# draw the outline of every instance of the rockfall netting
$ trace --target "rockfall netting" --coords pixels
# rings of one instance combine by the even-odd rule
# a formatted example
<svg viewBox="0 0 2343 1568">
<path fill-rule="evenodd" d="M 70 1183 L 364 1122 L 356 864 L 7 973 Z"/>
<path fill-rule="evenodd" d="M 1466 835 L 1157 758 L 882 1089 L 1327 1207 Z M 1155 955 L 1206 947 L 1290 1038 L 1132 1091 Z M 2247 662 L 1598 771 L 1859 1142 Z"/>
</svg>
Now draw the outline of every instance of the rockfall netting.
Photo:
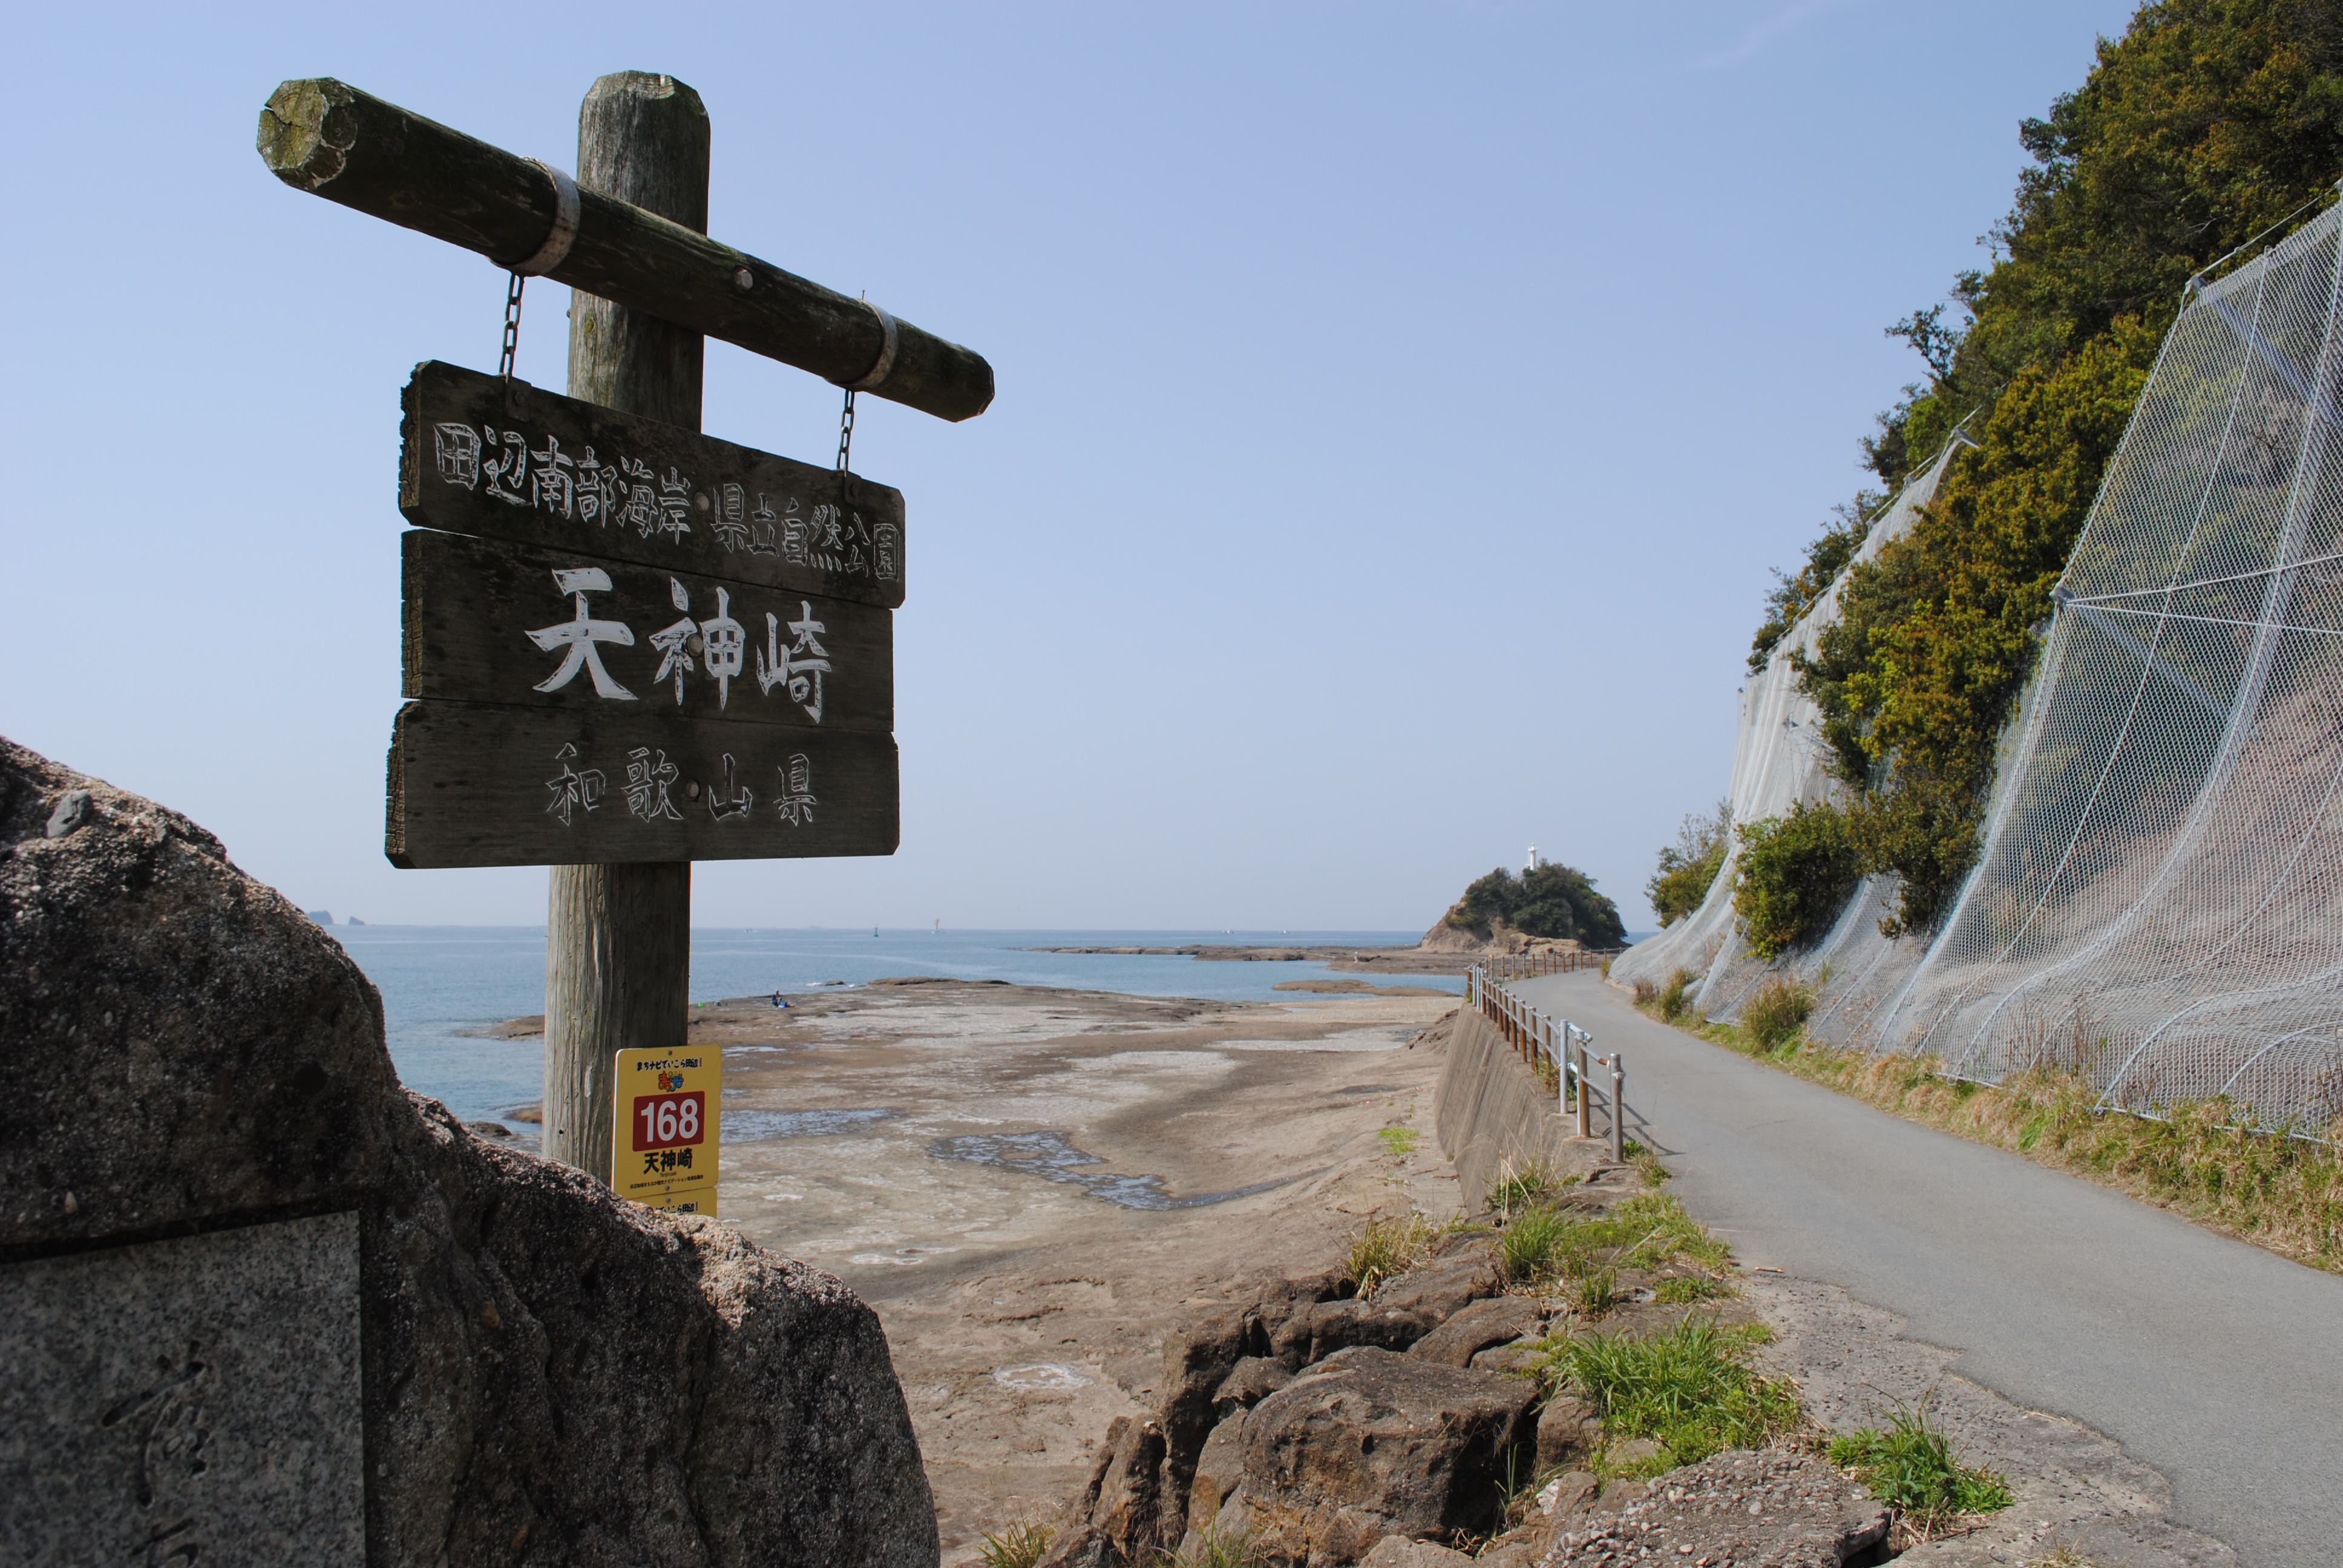
<svg viewBox="0 0 2343 1568">
<path fill-rule="evenodd" d="M 1812 1033 L 1846 1045 L 1933 1053 L 1950 1072 L 1989 1081 L 2041 1063 L 2091 1073 L 2110 1104 L 2143 1111 L 2226 1093 L 2264 1125 L 2323 1132 L 2343 1111 L 2343 377 L 2337 208 L 2219 280 L 2193 289 L 2167 337 L 2066 571 L 2036 675 L 2005 749 L 1979 863 L 1933 942 L 1883 940 L 1875 923 L 1893 889 L 1866 884 L 1821 947 L 1778 966 L 1742 960 L 1730 913 L 1731 861 L 1698 912 L 1614 965 L 1622 979 L 1703 971 L 1703 1010 L 1728 1017 L 1764 978 L 1791 970 L 1823 981 Z M 1770 815 L 1825 791 L 1817 752 L 1785 739 L 1811 721 L 1781 656 L 1746 693 L 1733 796 L 1736 817 Z"/>
<path fill-rule="evenodd" d="M 1876 932 L 1877 918 L 1894 906 L 1896 884 L 1893 879 L 1865 879 L 1835 927 L 1816 947 L 1773 964 L 1749 955 L 1731 906 L 1740 848 L 1737 834 L 1704 902 L 1684 919 L 1614 960 L 1614 979 L 1663 984 L 1679 968 L 1703 977 L 1698 997 L 1705 1014 L 1728 1019 L 1765 981 L 1785 972 L 1825 989 L 1821 1007 L 1846 1022 L 1870 1007 L 1845 1005 L 1882 989 L 1899 990 L 1919 960 L 1917 943 L 1887 941 Z M 1793 659 L 1812 650 L 1823 631 L 1837 618 L 1844 573 L 1777 643 L 1764 668 L 1748 678 L 1742 690 L 1729 805 L 1735 825 L 1784 815 L 1795 802 L 1829 799 L 1834 792 L 1817 707 L 1799 689 Z M 1911 480 L 1872 526 L 1853 561 L 1865 562 L 1911 528 L 1920 508 L 1932 498 L 1952 450 L 1949 447 L 1926 470 Z M 1810 1023 L 1810 1033 L 1825 1027 L 1820 1018 Z"/>
</svg>

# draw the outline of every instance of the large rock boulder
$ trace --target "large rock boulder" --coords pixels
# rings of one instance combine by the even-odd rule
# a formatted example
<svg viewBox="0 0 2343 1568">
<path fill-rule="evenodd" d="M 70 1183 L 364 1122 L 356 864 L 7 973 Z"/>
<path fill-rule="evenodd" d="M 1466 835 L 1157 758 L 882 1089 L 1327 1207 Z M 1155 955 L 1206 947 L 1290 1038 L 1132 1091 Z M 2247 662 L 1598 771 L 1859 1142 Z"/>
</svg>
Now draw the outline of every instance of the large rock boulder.
<svg viewBox="0 0 2343 1568">
<path fill-rule="evenodd" d="M 1301 1307 L 1281 1325 L 1271 1343 L 1272 1358 L 1294 1372 L 1350 1346 L 1372 1346 L 1396 1351 L 1407 1349 L 1439 1320 L 1418 1312 L 1391 1308 L 1379 1300 L 1351 1298 Z"/>
<path fill-rule="evenodd" d="M 1222 1420 L 1236 1411 L 1248 1409 L 1291 1382 L 1293 1374 L 1280 1362 L 1266 1357 L 1249 1356 L 1239 1362 L 1213 1394 L 1213 1409 L 1217 1419 Z"/>
<path fill-rule="evenodd" d="M 1384 1284 L 1374 1296 L 1374 1305 L 1384 1312 L 1406 1313 L 1425 1321 L 1428 1326 L 1446 1321 L 1470 1303 L 1502 1293 L 1505 1282 L 1493 1241 L 1474 1240 Z"/>
<path fill-rule="evenodd" d="M 1163 1482 L 1166 1545 L 1176 1542 L 1184 1529 L 1183 1503 L 1201 1449 L 1219 1417 L 1216 1409 L 1220 1391 L 1234 1371 L 1262 1341 L 1257 1311 L 1230 1307 L 1206 1311 L 1165 1337 L 1160 1419 L 1165 1443 Z"/>
<path fill-rule="evenodd" d="M 1257 1405 L 1244 1417 L 1240 1494 L 1264 1553 L 1292 1562 L 1354 1563 L 1386 1534 L 1451 1541 L 1495 1525 L 1509 1457 L 1517 1479 L 1527 1480 L 1534 1434 L 1534 1386 L 1520 1380 L 1460 1369 L 1372 1347 L 1342 1350 Z"/>
<path fill-rule="evenodd" d="M 1161 1424 L 1155 1419 L 1121 1416 L 1112 1422 L 1084 1493 L 1071 1509 L 1039 1568 L 1121 1568 L 1124 1564 L 1151 1562 L 1161 1554 L 1160 1543 L 1177 1503 L 1165 1492 L 1167 1444 Z"/>
<path fill-rule="evenodd" d="M 1534 1297 L 1495 1296 L 1472 1302 L 1410 1347 L 1409 1354 L 1458 1367 L 1469 1365 L 1480 1352 L 1537 1333 L 1543 1322 L 1542 1308 Z"/>
<path fill-rule="evenodd" d="M 1563 1391 L 1551 1397 L 1539 1412 L 1536 1429 L 1536 1473 L 1542 1475 L 1559 1471 L 1574 1462 L 1584 1458 L 1601 1439 L 1601 1418 L 1593 1403 L 1581 1396 Z"/>
<path fill-rule="evenodd" d="M 842 1282 L 749 1246 L 719 1223 L 648 1211 L 572 1170 L 478 1141 L 437 1105 L 400 1090 L 385 1047 L 379 999 L 340 947 L 292 904 L 235 869 L 216 839 L 183 817 L 0 741 L 0 1264 L 47 1270 L 102 1255 L 139 1260 L 209 1237 L 263 1237 L 312 1217 L 343 1216 L 317 1255 L 355 1277 L 357 1437 L 365 1557 L 369 1564 L 934 1564 L 935 1518 L 917 1446 L 878 1319 Z M 42 1323 L 0 1323 L 0 1361 L 15 1368 L 46 1352 Z M 0 1432 L 21 1453 L 28 1434 Z"/>
</svg>

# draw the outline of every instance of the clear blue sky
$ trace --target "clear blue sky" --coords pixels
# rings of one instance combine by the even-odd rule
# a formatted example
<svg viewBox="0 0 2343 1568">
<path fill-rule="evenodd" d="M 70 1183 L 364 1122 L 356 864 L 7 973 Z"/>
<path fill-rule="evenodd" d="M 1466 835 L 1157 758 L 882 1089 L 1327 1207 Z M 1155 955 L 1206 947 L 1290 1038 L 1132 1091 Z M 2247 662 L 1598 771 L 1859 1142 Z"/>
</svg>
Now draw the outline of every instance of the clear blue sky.
<svg viewBox="0 0 2343 1568">
<path fill-rule="evenodd" d="M 327 74 L 518 152 L 573 166 L 577 102 L 604 71 L 665 70 L 700 91 L 714 122 L 712 232 L 985 353 L 999 375 L 994 410 L 960 427 L 866 399 L 856 467 L 908 493 L 910 596 L 897 622 L 904 839 L 892 859 L 703 863 L 695 875 L 699 923 L 1399 929 L 1428 926 L 1471 876 L 1539 849 L 1589 871 L 1640 927 L 1654 849 L 1727 784 L 1737 676 L 1768 580 L 1858 482 L 1856 438 L 1920 366 L 1880 330 L 1973 266 L 2022 165 L 2016 123 L 2082 79 L 2097 36 L 2126 25 L 2121 0 L 1747 4 L 17 6 L 6 10 L 7 344 L 0 442 L 10 477 L 0 590 L 0 734 L 189 813 L 297 901 L 386 922 L 541 922 L 543 870 L 397 871 L 381 858 L 384 749 L 399 698 L 396 392 L 421 358 L 493 369 L 505 279 L 486 261 L 281 186 L 252 150 L 256 111 L 281 78 Z M 804 373 L 711 344 L 705 422 L 713 434 L 820 463 L 834 449 L 837 392 Z M 562 384 L 566 290 L 538 284 L 521 335 L 520 374 Z"/>
</svg>

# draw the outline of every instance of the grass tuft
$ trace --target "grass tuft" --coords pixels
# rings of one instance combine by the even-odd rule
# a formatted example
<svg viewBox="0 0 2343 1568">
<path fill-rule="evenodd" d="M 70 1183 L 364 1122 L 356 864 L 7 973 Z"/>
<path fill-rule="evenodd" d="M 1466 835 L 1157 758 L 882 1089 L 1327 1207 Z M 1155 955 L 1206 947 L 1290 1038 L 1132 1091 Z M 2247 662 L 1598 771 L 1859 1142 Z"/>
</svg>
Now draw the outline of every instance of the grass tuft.
<svg viewBox="0 0 2343 1568">
<path fill-rule="evenodd" d="M 1352 1248 L 1345 1262 L 1344 1277 L 1362 1297 L 1371 1296 L 1382 1283 L 1408 1271 L 1442 1231 L 1423 1216 L 1412 1214 L 1371 1220 Z"/>
<path fill-rule="evenodd" d="M 1611 1311 L 1619 1300 L 1616 1271 L 1609 1266 L 1589 1270 L 1579 1277 L 1572 1292 L 1572 1306 L 1583 1316 L 1591 1318 L 1603 1316 Z"/>
<path fill-rule="evenodd" d="M 1743 1005 L 1740 1026 L 1762 1050 L 1774 1050 L 1785 1045 L 1797 1036 L 1813 1010 L 1815 996 L 1807 986 L 1779 976 L 1762 988 Z"/>
<path fill-rule="evenodd" d="M 1379 1131 L 1377 1135 L 1386 1150 L 1393 1158 L 1403 1160 L 1413 1152 L 1421 1143 L 1422 1134 L 1417 1129 L 1403 1126 L 1386 1126 Z"/>
<path fill-rule="evenodd" d="M 1644 1192 L 1624 1200 L 1605 1217 L 1577 1215 L 1552 1207 L 1534 1207 L 1514 1217 L 1499 1236 L 1499 1257 L 1509 1282 L 1524 1283 L 1566 1280 L 1578 1283 L 1583 1297 L 1585 1282 L 1599 1271 L 1623 1267 L 1651 1271 L 1684 1259 L 1715 1273 L 1727 1267 L 1731 1251 L 1694 1221 L 1678 1200 L 1664 1193 Z M 1598 1292 L 1607 1309 L 1612 1286 Z"/>
<path fill-rule="evenodd" d="M 978 1557 L 984 1568 L 1033 1568 L 1046 1553 L 1054 1531 L 1046 1523 L 1024 1523 L 1012 1524 L 1000 1532 L 984 1534 Z"/>
<path fill-rule="evenodd" d="M 2014 1500 L 2005 1478 L 1990 1471 L 1959 1465 L 1947 1435 L 1931 1422 L 1925 1397 L 1919 1406 L 1901 1409 L 1887 1430 L 1862 1429 L 1832 1438 L 1826 1447 L 1831 1462 L 1850 1473 L 1881 1502 L 1896 1511 L 1905 1527 L 1920 1540 L 1932 1539 L 1965 1515 L 1996 1512 L 2009 1507 Z"/>
<path fill-rule="evenodd" d="M 1584 1227 L 1552 1208 L 1535 1208 L 1513 1219 L 1504 1229 L 1499 1241 L 1499 1258 L 1506 1278 L 1510 1282 L 1526 1283 L 1554 1277 L 1564 1270 L 1574 1234 Z"/>
<path fill-rule="evenodd" d="M 2047 1554 L 2036 1557 L 2022 1564 L 2020 1568 L 2097 1568 L 2094 1562 L 2070 1543 L 2063 1543 L 2055 1545 Z"/>
<path fill-rule="evenodd" d="M 1655 1288 L 1655 1300 L 1664 1304 L 1684 1304 L 1728 1297 L 1736 1293 L 1732 1286 L 1722 1281 L 1703 1276 L 1685 1275 L 1669 1277 L 1659 1282 Z"/>
<path fill-rule="evenodd" d="M 1484 1198 L 1484 1208 L 1503 1223 L 1509 1222 L 1514 1216 L 1546 1204 L 1580 1179 L 1576 1174 L 1558 1174 L 1549 1161 L 1534 1158 L 1515 1165 L 1509 1157 L 1501 1167 L 1501 1179 L 1491 1185 Z"/>
<path fill-rule="evenodd" d="M 1728 1449 L 1762 1447 L 1797 1426 L 1803 1417 L 1793 1383 L 1760 1376 L 1754 1368 L 1755 1349 L 1767 1337 L 1761 1328 L 1722 1328 L 1714 1317 L 1693 1317 L 1663 1333 L 1635 1339 L 1621 1335 L 1584 1335 L 1573 1339 L 1555 1354 L 1554 1368 L 1564 1382 L 1589 1399 L 1602 1419 L 1606 1442 L 1648 1438 L 1661 1444 L 1658 1471 L 1692 1463 Z"/>
<path fill-rule="evenodd" d="M 1658 991 L 1655 1004 L 1663 1020 L 1671 1022 L 1678 1020 L 1693 1009 L 1688 992 L 1699 978 L 1687 970 L 1679 968 L 1673 972 L 1665 985 Z"/>
<path fill-rule="evenodd" d="M 1223 1538 L 1216 1530 L 1206 1528 L 1201 1532 L 1201 1544 L 1194 1553 L 1161 1553 L 1161 1561 L 1165 1568 L 1249 1568 L 1248 1537 L 1243 1533 Z"/>
</svg>

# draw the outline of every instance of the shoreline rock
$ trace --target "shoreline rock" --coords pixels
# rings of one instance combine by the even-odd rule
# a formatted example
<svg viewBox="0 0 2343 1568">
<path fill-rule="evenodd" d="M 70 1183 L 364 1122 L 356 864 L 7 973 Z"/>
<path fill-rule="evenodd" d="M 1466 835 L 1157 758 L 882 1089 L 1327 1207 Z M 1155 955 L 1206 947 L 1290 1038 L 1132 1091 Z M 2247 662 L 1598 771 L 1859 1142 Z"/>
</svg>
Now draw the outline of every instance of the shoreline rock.
<svg viewBox="0 0 2343 1568">
<path fill-rule="evenodd" d="M 918 1447 L 877 1316 L 837 1279 L 751 1247 L 726 1225 L 640 1209 L 576 1171 L 488 1142 L 396 1082 L 375 990 L 326 930 L 230 863 L 217 839 L 183 817 L 0 740 L 0 1055 L 18 1090 L 0 1104 L 0 1262 L 114 1251 L 136 1270 L 153 1239 L 231 1232 L 259 1237 L 297 1216 L 355 1215 L 339 1262 L 356 1281 L 365 1475 L 336 1477 L 361 1495 L 367 1561 L 380 1563 L 868 1563 L 924 1568 L 939 1560 L 935 1516 Z M 152 1496 L 128 1473 L 74 1478 L 91 1498 Z M 30 1328 L 0 1323 L 0 1351 L 14 1367 L 30 1359 Z M 200 1312 L 156 1271 L 157 1311 Z M 206 1477 L 206 1495 L 232 1499 L 238 1477 L 223 1468 Z M 207 1420 L 245 1420 L 225 1393 Z"/>
</svg>

